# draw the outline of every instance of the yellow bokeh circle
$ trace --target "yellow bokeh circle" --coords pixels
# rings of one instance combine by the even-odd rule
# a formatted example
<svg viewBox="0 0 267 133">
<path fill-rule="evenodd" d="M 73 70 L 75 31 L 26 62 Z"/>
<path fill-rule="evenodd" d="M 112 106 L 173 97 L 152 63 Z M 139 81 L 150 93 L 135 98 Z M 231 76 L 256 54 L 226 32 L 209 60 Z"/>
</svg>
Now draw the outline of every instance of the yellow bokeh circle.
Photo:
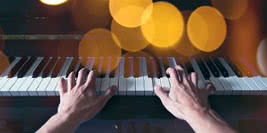
<svg viewBox="0 0 267 133">
<path fill-rule="evenodd" d="M 248 0 L 211 0 L 212 5 L 217 9 L 223 14 L 225 18 L 233 20 L 239 19 L 246 11 L 248 6 Z"/>
<path fill-rule="evenodd" d="M 141 17 L 144 11 L 152 4 L 152 0 L 109 0 L 109 8 L 111 16 L 115 19 L 116 22 L 123 26 L 128 27 L 137 27 L 144 23 L 146 21 L 141 21 Z M 151 10 L 146 12 L 147 14 L 151 14 L 152 10 L 153 9 L 149 9 Z"/>
<path fill-rule="evenodd" d="M 142 32 L 147 41 L 151 43 L 153 45 L 157 47 L 168 47 L 173 45 L 179 41 L 182 36 L 184 29 L 184 24 L 183 17 L 180 11 L 173 5 L 167 2 L 156 2 L 153 4 L 153 8 L 152 13 L 148 20 L 147 20 L 145 24 L 141 25 Z M 143 16 L 146 16 L 143 18 L 147 18 L 147 16 L 146 9 Z"/>
<path fill-rule="evenodd" d="M 83 37 L 79 45 L 79 56 L 84 58 L 89 57 L 107 57 L 105 58 L 111 57 L 114 59 L 121 56 L 121 51 L 120 47 L 117 46 L 115 41 L 118 41 L 113 33 L 105 29 L 97 28 L 99 29 L 94 29 L 86 33 Z M 115 69 L 115 67 L 119 64 L 116 64 L 116 61 L 112 61 L 111 67 L 111 71 Z M 82 64 L 84 65 L 87 63 L 86 60 L 82 60 Z M 94 69 L 96 69 L 98 65 L 97 63 L 94 63 Z M 108 66 L 102 66 L 104 67 L 103 70 L 107 70 L 106 67 Z M 109 60 L 105 60 L 103 61 L 107 61 Z M 106 64 L 108 63 L 104 63 L 102 64 Z"/>
<path fill-rule="evenodd" d="M 41 2 L 47 5 L 55 5 L 53 6 L 58 5 L 59 5 L 64 3 L 68 1 L 69 0 L 40 0 Z"/>
<path fill-rule="evenodd" d="M 142 32 L 140 27 L 132 28 L 130 28 L 122 26 L 119 24 L 114 20 L 113 20 L 111 25 L 111 29 L 112 33 L 114 33 L 119 40 L 119 44 L 116 44 L 123 49 L 128 51 L 133 52 L 139 51 L 143 49 L 149 45 L 149 41 L 148 43 L 143 36 Z"/>
<path fill-rule="evenodd" d="M 227 29 L 225 20 L 222 14 L 215 8 L 208 6 L 201 6 L 194 11 L 189 18 L 187 25 L 187 33 L 190 40 L 195 47 L 202 51 L 207 52 L 211 52 L 215 50 L 221 46 L 224 41 L 226 37 L 226 35 Z"/>
</svg>

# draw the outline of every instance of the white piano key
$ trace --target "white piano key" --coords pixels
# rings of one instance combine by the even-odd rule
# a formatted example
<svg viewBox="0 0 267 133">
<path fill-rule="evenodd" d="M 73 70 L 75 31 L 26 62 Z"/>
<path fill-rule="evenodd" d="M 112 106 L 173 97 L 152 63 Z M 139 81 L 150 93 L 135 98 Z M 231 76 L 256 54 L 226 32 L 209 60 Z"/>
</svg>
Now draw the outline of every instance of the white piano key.
<svg viewBox="0 0 267 133">
<path fill-rule="evenodd" d="M 256 95 L 260 94 L 259 89 L 253 82 L 252 80 L 251 82 L 251 79 L 247 77 L 242 77 L 241 79 L 250 87 L 251 93 L 251 94 Z"/>
<path fill-rule="evenodd" d="M 162 59 L 162 57 L 158 57 L 159 61 L 160 68 L 162 75 L 162 77 L 160 79 L 162 87 L 164 90 L 165 91 L 169 91 L 170 87 L 170 83 L 168 78 L 167 77 L 164 66 Z"/>
<path fill-rule="evenodd" d="M 115 72 L 114 77 L 110 78 L 110 87 L 115 85 L 116 86 L 118 87 L 119 75 L 120 65 L 118 65 L 115 70 Z M 116 61 L 115 59 L 116 63 L 116 64 L 120 64 L 120 57 L 117 57 Z M 116 95 L 118 95 L 118 90 L 117 93 Z"/>
<path fill-rule="evenodd" d="M 218 78 L 219 80 L 218 81 L 220 82 L 224 89 L 224 91 L 223 95 L 228 95 L 232 94 L 232 87 L 226 79 L 222 77 Z"/>
<path fill-rule="evenodd" d="M 124 71 L 125 57 L 121 57 L 120 59 L 119 70 L 119 76 L 120 74 L 119 79 L 119 95 L 126 95 L 127 94 L 127 90 L 126 79 L 124 77 Z"/>
<path fill-rule="evenodd" d="M 240 78 L 236 78 L 236 81 L 241 87 L 243 89 L 241 95 L 247 95 L 251 93 L 251 89 L 250 88 L 245 82 L 245 81 Z"/>
<path fill-rule="evenodd" d="M 210 78 L 210 80 L 216 89 L 217 90 L 213 93 L 216 95 L 223 95 L 225 90 L 223 86 L 219 81 L 219 79 L 215 78 Z"/>
<path fill-rule="evenodd" d="M 198 77 L 199 81 L 198 84 L 199 88 L 205 88 L 205 79 L 196 61 L 194 58 L 190 58 L 190 63 L 191 61 L 192 66 L 196 73 L 197 72 L 198 73 Z"/>
<path fill-rule="evenodd" d="M 97 71 L 96 86 L 96 90 L 97 94 L 101 94 L 101 84 L 102 78 L 100 78 L 100 75 L 102 71 L 102 67 L 103 61 L 104 58 L 102 57 L 98 57 L 100 58 L 96 58 L 96 60 L 99 60 L 98 64 L 95 65 L 99 65 L 97 67 Z"/>
<path fill-rule="evenodd" d="M 224 58 L 220 57 L 218 59 L 227 71 L 229 74 L 229 76 L 237 76 L 229 65 L 225 60 Z"/>
<path fill-rule="evenodd" d="M 234 95 L 240 95 L 241 94 L 243 90 L 236 80 L 237 80 L 237 76 L 234 76 L 230 77 L 226 78 L 226 79 L 231 86 L 233 92 L 231 93 Z"/>
<path fill-rule="evenodd" d="M 153 91 L 154 89 L 154 88 L 156 85 L 160 87 L 162 87 L 160 80 L 157 76 L 156 71 L 156 66 L 155 61 L 153 57 L 150 57 L 150 59 L 152 66 L 152 71 L 153 75 L 152 79 L 153 83 Z"/>
<path fill-rule="evenodd" d="M 51 76 L 54 69 L 59 60 L 59 59 L 58 57 L 56 62 L 50 71 L 49 75 L 47 76 L 49 77 L 43 78 L 43 79 L 40 84 L 38 88 L 37 87 L 37 92 L 39 96 L 47 96 L 46 89 L 47 88 L 49 84 L 52 79 L 52 77 Z"/>
<path fill-rule="evenodd" d="M 144 73 L 143 62 L 142 57 L 137 57 L 138 61 L 139 73 L 138 77 L 136 79 L 136 95 L 144 95 L 145 91 L 144 80 Z"/>
<path fill-rule="evenodd" d="M 27 96 L 27 93 L 25 88 L 22 88 L 23 84 L 27 84 L 27 82 L 29 82 L 32 77 L 31 76 L 33 72 L 39 64 L 41 62 L 42 58 L 37 58 L 37 59 L 33 64 L 25 75 L 24 77 L 18 79 L 15 84 L 14 84 L 10 90 L 12 96 Z M 25 95 L 22 95 L 23 94 Z"/>
<path fill-rule="evenodd" d="M 254 77 L 250 78 L 256 85 L 259 89 L 260 88 L 261 93 L 260 91 L 260 93 L 265 94 L 266 93 L 266 89 L 267 87 L 262 83 L 261 78 L 263 77 L 259 76 Z"/>
<path fill-rule="evenodd" d="M 105 92 L 107 88 L 109 88 L 110 77 L 111 63 L 112 63 L 111 60 L 112 62 L 111 57 L 108 57 L 108 61 L 106 73 L 104 78 L 102 79 L 101 84 L 101 93 L 104 93 Z"/>
<path fill-rule="evenodd" d="M 52 80 L 51 80 L 49 85 L 46 89 L 47 95 L 50 96 L 55 96 L 59 95 L 59 90 L 58 83 L 61 77 L 65 77 L 67 73 L 69 67 L 70 67 L 72 59 L 70 58 L 66 58 L 66 59 L 57 77 L 56 78 L 52 78 Z"/>
<path fill-rule="evenodd" d="M 126 78 L 127 91 L 127 95 L 132 96 L 136 95 L 135 94 L 136 88 L 136 79 L 134 77 L 134 68 L 133 57 L 128 57 L 129 63 L 129 76 L 130 77 Z"/>
<path fill-rule="evenodd" d="M 3 95 L 4 92 L 2 92 L 2 88 L 7 82 L 9 80 L 8 75 L 9 71 L 15 66 L 15 64 L 19 63 L 18 62 L 21 58 L 22 57 L 17 57 L 8 67 L 1 75 L 2 79 L 1 77 L 0 84 L 0 95 Z"/>
<path fill-rule="evenodd" d="M 4 96 L 11 96 L 12 95 L 10 91 L 10 90 L 14 84 L 15 84 L 18 79 L 17 74 L 19 70 L 20 72 L 20 69 L 26 64 L 29 59 L 28 57 L 27 59 L 21 67 L 21 68 L 18 68 L 18 70 L 14 77 L 8 79 L 7 83 L 1 88 L 1 92 L 2 92 Z M 17 92 L 14 92 L 12 91 L 14 95 L 17 95 Z"/>
<path fill-rule="evenodd" d="M 142 57 L 143 62 L 143 66 L 144 78 L 144 83 L 145 95 L 153 95 L 154 91 L 153 93 L 153 85 L 152 78 L 150 77 L 148 77 L 147 66 L 147 62 L 145 57 Z"/>
</svg>

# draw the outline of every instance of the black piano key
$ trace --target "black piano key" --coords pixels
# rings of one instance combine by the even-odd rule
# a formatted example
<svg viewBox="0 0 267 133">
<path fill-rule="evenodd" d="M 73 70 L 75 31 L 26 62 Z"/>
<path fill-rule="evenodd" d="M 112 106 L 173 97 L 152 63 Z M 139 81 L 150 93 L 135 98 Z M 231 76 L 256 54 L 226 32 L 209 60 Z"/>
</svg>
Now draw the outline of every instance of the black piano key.
<svg viewBox="0 0 267 133">
<path fill-rule="evenodd" d="M 195 72 L 195 71 L 192 66 L 191 61 L 190 63 L 189 61 L 185 63 L 185 66 L 188 74 L 193 73 L 191 72 Z"/>
<path fill-rule="evenodd" d="M 79 61 L 79 57 L 74 57 L 72 60 L 72 62 L 69 67 L 67 72 L 66 77 L 67 78 L 71 72 L 75 72 L 75 68 Z"/>
<path fill-rule="evenodd" d="M 10 56 L 8 59 L 11 64 L 15 59 L 15 57 L 14 56 Z"/>
<path fill-rule="evenodd" d="M 49 62 L 47 66 L 44 70 L 42 74 L 42 78 L 44 78 L 48 77 L 51 71 L 56 63 L 58 59 L 57 57 L 53 57 Z"/>
<path fill-rule="evenodd" d="M 65 63 L 66 59 L 65 57 L 61 57 L 58 61 L 54 69 L 53 68 L 52 77 L 53 78 L 58 76 L 60 72 L 63 67 L 64 63 Z"/>
<path fill-rule="evenodd" d="M 23 57 L 19 60 L 20 61 L 16 63 L 14 67 L 10 70 L 8 74 L 8 78 L 11 78 L 15 76 L 16 74 L 20 69 L 23 65 L 24 63 L 25 65 L 26 60 L 27 62 L 28 57 Z"/>
<path fill-rule="evenodd" d="M 210 59 L 205 59 L 205 61 L 212 74 L 216 77 L 220 77 L 220 72 L 219 71 Z M 203 59 L 203 61 L 204 61 L 204 60 Z"/>
<path fill-rule="evenodd" d="M 35 78 L 39 76 L 41 72 L 42 71 L 49 60 L 49 57 L 44 57 L 42 61 L 41 62 L 34 71 L 32 77 L 33 78 Z"/>
<path fill-rule="evenodd" d="M 28 60 L 30 61 L 26 61 L 28 62 L 24 65 L 23 66 L 19 71 L 18 74 L 18 78 L 20 78 L 24 77 L 24 76 L 29 69 L 30 69 L 33 64 L 37 59 L 37 57 L 32 57 Z"/>
<path fill-rule="evenodd" d="M 225 67 L 223 66 L 219 60 L 220 59 L 214 58 L 213 61 L 214 63 L 217 67 L 221 73 L 224 77 L 229 77 L 229 74 Z"/>
<path fill-rule="evenodd" d="M 206 80 L 209 80 L 210 76 L 211 76 L 208 70 L 205 65 L 200 58 L 198 61 L 197 59 L 197 63 L 199 67 L 201 72 L 202 72 L 203 75 Z"/>
<path fill-rule="evenodd" d="M 244 75 L 242 73 L 235 64 L 230 61 L 231 60 L 225 57 L 224 60 L 225 58 L 225 60 L 233 71 L 238 77 L 242 77 Z"/>
</svg>

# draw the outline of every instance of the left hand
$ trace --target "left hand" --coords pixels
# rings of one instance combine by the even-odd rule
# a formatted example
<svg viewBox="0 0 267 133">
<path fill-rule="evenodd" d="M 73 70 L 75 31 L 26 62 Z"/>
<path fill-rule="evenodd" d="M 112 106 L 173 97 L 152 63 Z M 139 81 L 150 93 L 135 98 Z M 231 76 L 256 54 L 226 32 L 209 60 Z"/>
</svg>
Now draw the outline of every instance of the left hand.
<svg viewBox="0 0 267 133">
<path fill-rule="evenodd" d="M 112 87 L 107 89 L 107 90 L 104 94 L 100 96 L 96 95 L 96 89 L 95 85 L 96 79 L 96 75 L 94 71 L 90 71 L 90 72 L 87 77 L 87 74 L 89 70 L 85 68 L 84 68 L 80 70 L 77 81 L 75 81 L 75 74 L 74 72 L 70 73 L 70 74 L 67 81 L 66 80 L 62 78 L 59 83 L 60 91 L 60 103 L 58 109 L 58 114 L 61 115 L 67 115 L 68 119 L 77 122 L 77 124 L 79 124 L 92 118 L 102 109 L 107 102 L 115 93 L 117 89 L 118 88 L 114 86 Z"/>
</svg>

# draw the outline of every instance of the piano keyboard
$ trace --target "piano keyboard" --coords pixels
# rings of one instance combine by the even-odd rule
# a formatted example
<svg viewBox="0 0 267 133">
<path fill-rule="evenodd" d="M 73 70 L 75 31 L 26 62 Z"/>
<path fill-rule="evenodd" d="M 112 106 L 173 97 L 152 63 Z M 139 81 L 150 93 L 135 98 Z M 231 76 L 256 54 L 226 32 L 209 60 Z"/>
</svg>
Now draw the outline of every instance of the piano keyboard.
<svg viewBox="0 0 267 133">
<path fill-rule="evenodd" d="M 196 59 L 192 57 L 188 58 L 188 62 L 186 64 L 184 58 L 164 57 L 152 57 L 148 58 L 142 57 L 118 57 L 114 58 L 108 57 L 90 57 L 86 58 L 87 62 L 85 66 L 89 69 L 93 69 L 94 63 L 98 62 L 96 71 L 100 72 L 102 68 L 107 68 L 104 75 L 97 75 L 96 84 L 97 93 L 102 93 L 109 87 L 113 85 L 117 85 L 119 89 L 116 95 L 125 96 L 155 96 L 153 88 L 156 84 L 166 89 L 167 92 L 170 87 L 170 82 L 169 77 L 164 71 L 169 67 L 174 67 L 179 64 L 185 68 L 186 73 L 197 72 L 199 77 L 199 87 L 204 87 L 205 82 L 209 81 L 213 83 L 217 90 L 211 95 L 263 95 L 267 94 L 267 78 L 255 74 L 252 76 L 244 75 L 226 59 L 222 57 L 214 58 Z M 58 80 L 62 77 L 66 78 L 71 71 L 77 72 L 82 68 L 81 61 L 84 58 L 78 57 L 9 57 L 10 65 L 0 74 L 0 96 L 59 96 Z M 119 62 L 113 73 L 111 71 L 110 65 L 114 61 Z M 108 59 L 108 63 L 103 64 L 104 59 Z M 124 76 L 127 70 L 128 75 Z M 107 65 L 107 67 L 103 67 L 103 65 Z M 139 65 L 134 65 L 135 62 Z"/>
</svg>

